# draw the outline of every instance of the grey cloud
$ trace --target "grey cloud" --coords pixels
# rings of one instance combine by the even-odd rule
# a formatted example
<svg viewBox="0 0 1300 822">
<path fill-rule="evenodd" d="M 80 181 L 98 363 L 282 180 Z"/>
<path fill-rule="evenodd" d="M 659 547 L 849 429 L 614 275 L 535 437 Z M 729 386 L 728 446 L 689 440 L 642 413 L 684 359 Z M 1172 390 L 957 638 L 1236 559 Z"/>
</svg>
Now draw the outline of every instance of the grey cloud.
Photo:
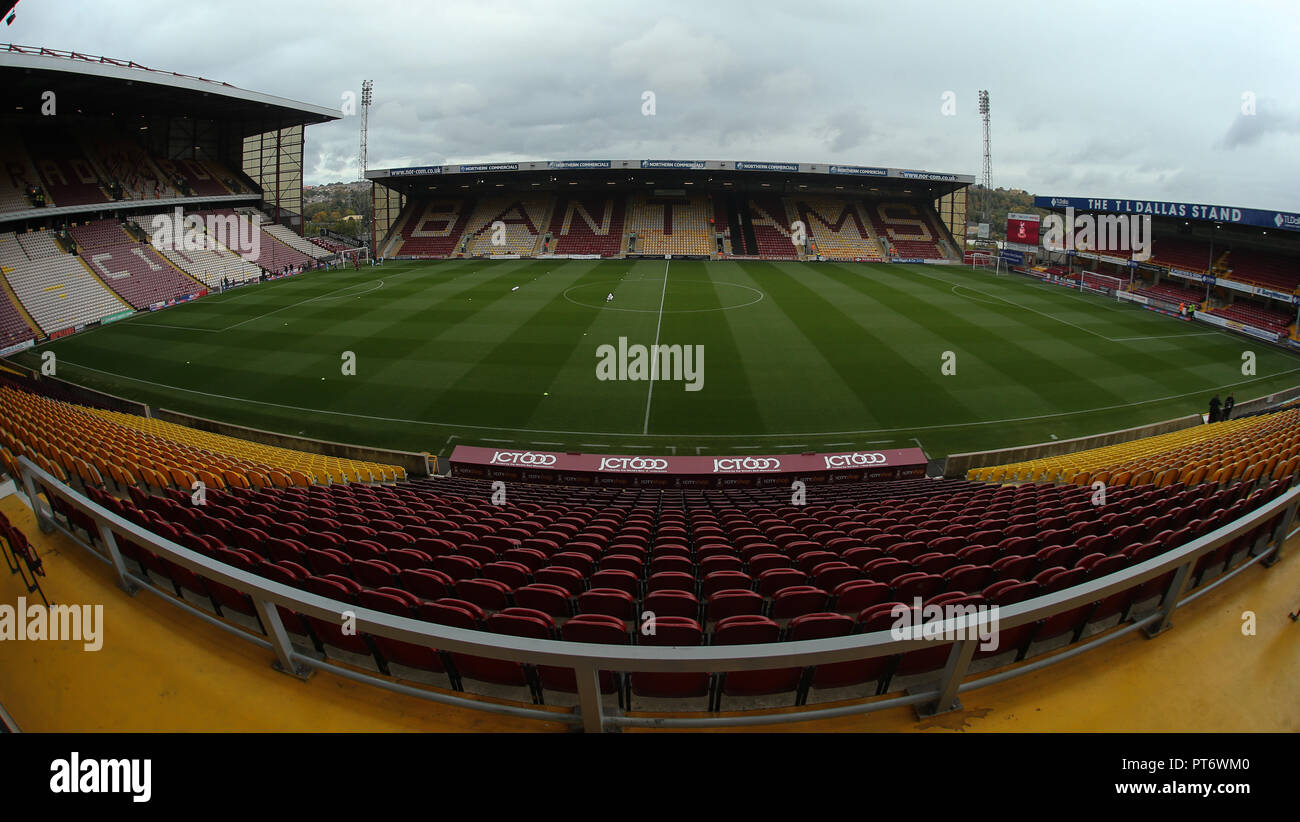
<svg viewBox="0 0 1300 822">
<path fill-rule="evenodd" d="M 1282 7 L 1188 0 L 1178 15 L 1118 0 L 1101 0 L 1063 20 L 1059 8 L 1031 4 L 996 16 L 1001 38 L 994 46 L 970 33 L 988 29 L 988 10 L 956 0 L 936 0 L 925 6 L 805 0 L 797 5 L 665 0 L 645 6 L 559 0 L 403 2 L 399 0 L 226 1 L 214 6 L 159 0 L 133 0 L 129 16 L 109 4 L 70 0 L 23 3 L 11 40 L 121 58 L 319 105 L 338 106 L 343 92 L 375 80 L 369 149 L 371 167 L 476 159 L 664 157 L 844 162 L 979 174 L 981 150 L 975 91 L 988 87 L 993 99 L 993 184 L 1045 193 L 1191 199 L 1300 211 L 1294 180 L 1300 178 L 1299 127 L 1289 80 L 1300 75 L 1295 22 Z M 359 117 L 307 129 L 308 183 L 356 178 Z M 1258 115 L 1224 120 L 1239 104 L 1242 85 L 1259 93 Z M 940 117 L 939 94 L 947 89 L 957 93 L 957 117 Z M 1194 59 L 1187 44 L 1209 43 L 1212 31 L 1216 60 Z M 641 116 L 641 92 L 657 93 L 657 115 Z M 1253 37 L 1224 37 L 1224 32 L 1257 32 Z"/>
</svg>

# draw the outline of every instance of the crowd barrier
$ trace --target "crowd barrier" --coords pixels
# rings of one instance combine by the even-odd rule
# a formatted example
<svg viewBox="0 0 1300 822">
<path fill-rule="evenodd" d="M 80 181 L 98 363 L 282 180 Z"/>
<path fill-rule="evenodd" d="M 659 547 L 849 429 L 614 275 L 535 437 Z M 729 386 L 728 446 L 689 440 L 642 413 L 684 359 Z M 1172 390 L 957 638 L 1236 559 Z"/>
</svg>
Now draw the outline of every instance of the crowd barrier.
<svg viewBox="0 0 1300 822">
<path fill-rule="evenodd" d="M 957 709 L 959 693 L 988 686 L 1054 664 L 1140 629 L 1152 638 L 1168 628 L 1172 612 L 1258 563 L 1273 565 L 1294 523 L 1300 488 L 1293 488 L 1241 518 L 1162 555 L 1074 587 L 1001 608 L 995 617 L 986 611 L 944 622 L 946 634 L 970 637 L 951 640 L 896 638 L 890 630 L 828 639 L 736 646 L 662 647 L 587 644 L 525 638 L 443 626 L 395 616 L 319 596 L 233 568 L 138 527 L 62 483 L 25 458 L 20 458 L 21 482 L 43 532 L 61 531 L 113 569 L 121 589 L 131 594 L 146 589 L 191 614 L 274 653 L 277 670 L 306 679 L 315 669 L 436 702 L 530 719 L 578 725 L 590 733 L 629 727 L 685 728 L 774 724 L 840 717 L 911 705 L 924 716 Z M 599 672 L 733 672 L 805 667 L 932 649 L 936 644 L 951 645 L 944 668 L 930 684 L 895 696 L 796 710 L 759 710 L 730 715 L 632 716 L 608 709 L 601 700 Z M 294 646 L 286 633 L 276 606 L 321 619 L 338 621 L 345 610 L 354 613 L 357 631 L 453 652 L 573 670 L 578 687 L 578 706 L 573 709 L 548 709 L 517 702 L 489 701 L 405 684 L 337 664 Z M 1131 622 L 1041 658 L 987 674 L 967 677 L 981 628 L 995 619 L 1002 631 L 1069 611 L 1172 573 L 1172 578 L 1155 610 L 1133 617 Z M 257 635 L 169 595 L 128 570 L 116 542 L 118 534 L 195 573 L 250 595 L 265 631 Z M 1257 529 L 1261 531 L 1249 549 L 1250 559 L 1215 581 L 1186 592 L 1198 558 Z M 96 550 L 56 518 L 50 501 L 56 497 L 91 519 L 103 550 Z"/>
</svg>

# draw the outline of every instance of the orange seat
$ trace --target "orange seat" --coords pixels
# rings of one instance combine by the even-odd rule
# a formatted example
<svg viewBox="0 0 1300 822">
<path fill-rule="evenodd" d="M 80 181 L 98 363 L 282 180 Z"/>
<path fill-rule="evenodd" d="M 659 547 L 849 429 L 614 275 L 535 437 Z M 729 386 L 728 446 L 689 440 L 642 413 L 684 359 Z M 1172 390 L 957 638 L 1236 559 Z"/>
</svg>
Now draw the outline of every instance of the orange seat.
<svg viewBox="0 0 1300 822">
<path fill-rule="evenodd" d="M 249 488 L 250 484 L 245 475 L 232 469 L 227 468 L 223 472 L 223 476 L 229 486 L 233 488 Z"/>
</svg>

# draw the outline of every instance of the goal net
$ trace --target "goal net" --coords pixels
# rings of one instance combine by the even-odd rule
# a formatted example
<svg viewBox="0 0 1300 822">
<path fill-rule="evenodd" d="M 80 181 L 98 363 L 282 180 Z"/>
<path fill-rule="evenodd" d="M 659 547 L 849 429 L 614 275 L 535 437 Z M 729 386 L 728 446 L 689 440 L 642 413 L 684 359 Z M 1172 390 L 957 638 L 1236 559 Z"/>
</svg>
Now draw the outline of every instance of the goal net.
<svg viewBox="0 0 1300 822">
<path fill-rule="evenodd" d="M 976 252 L 968 255 L 971 267 L 977 269 L 985 270 L 996 275 L 1001 275 L 1006 273 L 1005 263 L 1000 256 L 988 253 Z"/>
<path fill-rule="evenodd" d="M 354 249 L 347 249 L 339 252 L 340 258 L 345 265 L 368 265 L 370 260 L 369 250 L 368 246 Z"/>
<path fill-rule="evenodd" d="M 1123 290 L 1125 281 L 1117 277 L 1083 270 L 1080 274 L 1080 290 L 1107 295 L 1116 295 Z"/>
</svg>

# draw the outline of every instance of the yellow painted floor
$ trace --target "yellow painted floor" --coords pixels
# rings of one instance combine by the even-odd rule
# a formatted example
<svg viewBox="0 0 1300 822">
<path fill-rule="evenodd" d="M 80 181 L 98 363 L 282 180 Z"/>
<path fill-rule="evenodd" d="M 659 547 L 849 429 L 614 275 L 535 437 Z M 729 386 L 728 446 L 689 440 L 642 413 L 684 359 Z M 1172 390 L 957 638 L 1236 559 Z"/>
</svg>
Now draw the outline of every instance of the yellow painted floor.
<svg viewBox="0 0 1300 822">
<path fill-rule="evenodd" d="M 565 731 L 568 725 L 516 719 L 448 706 L 359 684 L 323 671 L 304 682 L 272 670 L 272 654 L 177 609 L 146 591 L 130 597 L 117 588 L 110 568 L 61 535 L 41 536 L 30 511 L 18 497 L 0 499 L 0 510 L 37 545 L 48 574 L 41 584 L 53 602 L 104 605 L 103 648 L 90 653 L 74 642 L 0 641 L 0 702 L 23 731 L 427 731 L 474 732 Z M 1286 616 L 1300 606 L 1300 539 L 1288 543 L 1281 561 L 1269 570 L 1257 566 L 1173 615 L 1173 629 L 1151 641 L 1136 633 L 1044 670 L 961 695 L 965 709 L 920 722 L 909 707 L 855 717 L 755 728 L 762 731 L 1210 731 L 1215 732 L 1300 731 L 1300 625 Z M 16 605 L 23 592 L 20 580 L 0 566 L 0 604 Z M 1245 610 L 1257 616 L 1257 635 L 1244 637 L 1241 627 Z"/>
</svg>

